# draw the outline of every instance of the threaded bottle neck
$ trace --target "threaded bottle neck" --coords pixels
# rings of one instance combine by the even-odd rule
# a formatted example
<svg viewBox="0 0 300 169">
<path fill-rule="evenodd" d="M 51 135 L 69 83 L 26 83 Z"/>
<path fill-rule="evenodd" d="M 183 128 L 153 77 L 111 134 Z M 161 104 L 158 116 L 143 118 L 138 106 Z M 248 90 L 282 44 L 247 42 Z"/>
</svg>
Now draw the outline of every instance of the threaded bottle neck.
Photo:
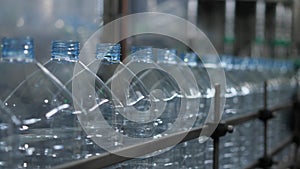
<svg viewBox="0 0 300 169">
<path fill-rule="evenodd" d="M 177 57 L 176 53 L 177 53 L 176 49 L 159 49 L 157 52 L 157 62 L 160 63 L 175 64 L 177 64 Z"/>
<path fill-rule="evenodd" d="M 97 44 L 96 49 L 96 58 L 104 62 L 104 63 L 111 64 L 116 64 L 120 62 L 121 48 L 120 44 L 106 43 L 100 43 L 102 44 Z"/>
<path fill-rule="evenodd" d="M 54 60 L 63 61 L 77 62 L 79 59 L 80 47 L 80 43 L 76 41 L 53 41 L 52 44 L 51 58 Z"/>
<path fill-rule="evenodd" d="M 4 60 L 15 61 L 13 60 L 21 61 L 23 60 L 30 61 L 34 59 L 34 44 L 33 39 L 29 37 L 23 38 L 8 38 L 6 37 L 2 39 L 2 46 L 1 44 L 2 52 L 2 58 L 0 59 Z"/>
<path fill-rule="evenodd" d="M 150 63 L 153 62 L 154 58 L 153 60 L 153 51 L 152 47 L 146 46 L 133 46 L 131 49 L 132 56 L 131 59 L 135 61 L 142 62 Z"/>
<path fill-rule="evenodd" d="M 188 52 L 190 53 L 186 53 L 183 57 L 183 60 L 187 65 L 192 66 L 196 66 L 198 61 L 198 58 L 196 54 L 192 52 Z"/>
</svg>

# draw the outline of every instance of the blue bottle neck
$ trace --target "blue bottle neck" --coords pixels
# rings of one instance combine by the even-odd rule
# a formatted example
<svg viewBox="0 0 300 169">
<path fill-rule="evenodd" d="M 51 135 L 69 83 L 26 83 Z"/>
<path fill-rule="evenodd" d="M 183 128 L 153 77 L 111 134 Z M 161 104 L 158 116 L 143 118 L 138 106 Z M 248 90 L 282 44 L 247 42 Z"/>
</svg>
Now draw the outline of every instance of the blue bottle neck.
<svg viewBox="0 0 300 169">
<path fill-rule="evenodd" d="M 157 62 L 159 63 L 172 64 L 176 64 L 178 63 L 177 58 L 176 52 L 178 52 L 174 49 L 159 49 L 157 52 Z"/>
<path fill-rule="evenodd" d="M 149 63 L 152 63 L 154 59 L 153 58 L 153 51 L 152 47 L 146 46 L 134 46 L 133 48 L 132 46 L 131 53 L 131 58 L 133 61 Z"/>
<path fill-rule="evenodd" d="M 183 59 L 184 62 L 188 65 L 193 67 L 197 66 L 198 62 L 198 60 L 199 60 L 197 55 L 195 53 L 191 52 L 184 54 Z"/>
<path fill-rule="evenodd" d="M 116 64 L 120 63 L 121 48 L 120 44 L 106 43 L 100 43 L 102 44 L 97 44 L 96 49 L 96 59 L 100 60 L 104 63 L 109 64 Z"/>
<path fill-rule="evenodd" d="M 34 59 L 34 43 L 32 38 L 28 37 L 24 38 L 3 38 L 1 47 L 2 49 L 2 55 L 1 59 L 2 61 L 15 62 L 15 61 L 20 62 L 32 62 Z"/>
<path fill-rule="evenodd" d="M 51 59 L 57 61 L 74 62 L 75 62 L 79 61 L 80 45 L 80 43 L 75 41 L 53 41 L 52 44 Z"/>
</svg>

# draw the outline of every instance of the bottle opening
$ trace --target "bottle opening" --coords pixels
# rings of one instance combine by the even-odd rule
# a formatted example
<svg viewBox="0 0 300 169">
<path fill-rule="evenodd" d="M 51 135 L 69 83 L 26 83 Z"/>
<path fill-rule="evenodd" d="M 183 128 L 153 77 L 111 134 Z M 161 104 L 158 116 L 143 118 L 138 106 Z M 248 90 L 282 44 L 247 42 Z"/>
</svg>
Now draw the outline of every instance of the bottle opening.
<svg viewBox="0 0 300 169">
<path fill-rule="evenodd" d="M 77 62 L 79 59 L 80 47 L 80 43 L 75 41 L 53 41 L 52 43 L 52 47 L 51 56 L 53 60 L 64 61 Z"/>
<path fill-rule="evenodd" d="M 101 60 L 105 63 L 110 64 L 116 64 L 120 62 L 121 48 L 120 44 L 106 43 L 100 43 L 102 44 L 97 44 L 96 49 L 96 58 Z"/>
<path fill-rule="evenodd" d="M 2 56 L 1 60 L 14 61 L 32 61 L 34 58 L 34 44 L 33 39 L 29 37 L 23 38 L 8 38 L 6 37 L 2 39 L 2 46 L 1 44 L 2 52 Z"/>
</svg>

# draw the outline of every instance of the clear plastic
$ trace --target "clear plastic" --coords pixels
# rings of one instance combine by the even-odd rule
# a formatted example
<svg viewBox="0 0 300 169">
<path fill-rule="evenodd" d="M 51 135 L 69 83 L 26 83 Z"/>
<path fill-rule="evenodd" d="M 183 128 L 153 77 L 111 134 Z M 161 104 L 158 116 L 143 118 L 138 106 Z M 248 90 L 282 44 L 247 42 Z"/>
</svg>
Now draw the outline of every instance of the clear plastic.
<svg viewBox="0 0 300 169">
<path fill-rule="evenodd" d="M 224 68 L 226 77 L 226 91 L 225 98 L 226 96 L 226 101 L 224 109 L 224 112 L 222 116 L 222 119 L 227 119 L 238 116 L 241 112 L 240 109 L 242 109 L 241 105 L 243 100 L 242 95 L 242 91 L 240 87 L 241 85 L 241 81 L 240 83 L 241 78 L 233 69 L 232 63 L 233 61 L 232 57 L 224 56 L 220 59 L 222 60 L 221 64 Z M 224 136 L 224 138 L 220 140 L 220 165 L 224 168 L 239 168 L 239 153 L 238 155 L 239 149 L 239 142 L 235 141 L 241 136 L 239 136 L 239 132 L 234 132 L 234 133 Z"/>
<path fill-rule="evenodd" d="M 188 65 L 196 79 L 200 95 L 199 96 L 199 102 L 198 106 L 199 106 L 197 115 L 197 119 L 193 127 L 200 127 L 204 125 L 205 121 L 208 117 L 210 109 L 212 99 L 214 96 L 214 90 L 211 85 L 209 76 L 205 67 L 200 60 L 198 56 L 194 53 L 186 53 L 183 57 L 183 61 Z M 212 164 L 212 143 L 209 139 L 204 142 L 204 140 L 201 136 L 196 142 L 187 143 L 189 144 L 183 150 L 188 149 L 189 154 L 186 154 L 183 152 L 182 158 L 187 157 L 193 158 L 197 164 L 196 166 L 200 166 L 203 168 L 211 168 Z M 192 161 L 186 162 L 188 166 L 193 165 Z"/>
<path fill-rule="evenodd" d="M 183 60 L 191 71 L 192 71 L 194 76 L 195 76 L 197 82 L 199 93 L 199 98 L 198 98 L 200 103 L 199 106 L 199 111 L 200 112 L 196 113 L 197 119 L 194 126 L 197 127 L 201 126 L 203 125 L 208 113 L 210 104 L 210 100 L 207 97 L 207 88 L 210 82 L 209 83 L 209 78 L 207 73 L 205 69 L 203 69 L 203 64 L 202 66 L 197 55 L 196 54 L 191 52 L 192 53 L 188 53 L 184 54 L 183 59 Z"/>
<path fill-rule="evenodd" d="M 2 102 L 0 100 L 0 167 L 3 168 L 17 168 L 19 164 L 15 162 L 20 160 L 20 155 L 18 151 L 18 147 L 19 143 L 18 134 L 17 130 L 20 126 L 21 122 L 16 116 L 12 114 L 10 110 L 6 108 Z"/>
<path fill-rule="evenodd" d="M 226 93 L 227 101 L 223 118 L 226 119 L 246 115 L 246 113 L 253 113 L 263 108 L 263 81 L 267 80 L 269 85 L 268 90 L 269 98 L 268 96 L 269 107 L 275 106 L 281 103 L 273 97 L 282 97 L 288 101 L 295 90 L 296 86 L 295 80 L 293 76 L 295 74 L 291 62 L 254 58 L 238 58 L 231 56 L 223 56 L 221 64 L 226 71 L 226 75 L 228 84 Z M 226 135 L 221 141 L 220 150 L 221 151 L 220 162 L 221 168 L 244 168 L 263 155 L 263 124 L 259 119 L 236 126 L 234 133 Z M 143 159 L 137 159 L 120 164 L 119 167 L 144 168 L 192 168 L 196 166 L 199 168 L 212 168 L 213 151 L 212 140 L 199 144 L 198 140 L 192 140 L 177 145 L 173 149 L 155 157 Z M 288 112 L 282 112 L 268 123 L 273 130 L 268 133 L 269 141 L 269 148 L 274 148 L 278 143 L 289 135 L 288 125 L 284 125 L 287 121 Z M 204 94 L 210 86 L 208 82 L 205 82 L 205 69 L 213 69 L 213 65 L 206 65 L 196 64 L 197 57 L 190 52 L 183 57 L 183 61 L 192 69 L 194 74 L 197 78 L 198 86 Z M 175 69 L 175 64 L 169 54 L 173 52 L 170 50 L 164 54 L 168 55 L 157 59 L 159 65 L 165 64 L 171 66 Z M 288 150 L 275 158 L 281 158 L 285 160 L 289 159 L 290 150 Z M 208 106 L 206 104 L 202 110 L 200 105 L 198 116 L 205 115 L 204 111 Z M 200 95 L 205 100 L 211 99 L 206 95 Z M 197 124 L 203 124 L 200 119 Z M 176 64 L 182 68 L 185 66 Z"/>
<path fill-rule="evenodd" d="M 33 39 L 29 37 L 25 37 L 27 38 L 3 38 L 1 42 L 2 53 L 1 62 L 7 64 L 2 64 L 0 68 L 1 75 L 0 88 L 0 99 L 4 100 L 10 93 L 10 92 L 18 86 L 26 75 L 29 73 L 25 71 L 32 71 L 30 70 L 26 70 L 24 69 L 25 63 L 29 63 L 32 62 L 33 56 L 33 44 Z M 14 65 L 14 70 L 9 63 L 17 63 L 15 64 Z M 22 71 L 19 70 L 24 70 Z"/>
<path fill-rule="evenodd" d="M 10 88 L 2 88 L 10 93 L 2 99 L 5 107 L 11 110 L 11 113 L 20 120 L 21 124 L 14 132 L 17 133 L 18 147 L 18 154 L 20 154 L 20 158 L 16 159 L 17 155 L 12 158 L 17 168 L 25 167 L 34 168 L 52 168 L 53 166 L 74 160 L 79 159 L 81 155 L 82 145 L 80 126 L 76 118 L 76 114 L 81 113 L 81 111 L 75 111 L 72 100 L 72 95 L 58 79 L 52 74 L 41 64 L 34 59 L 33 52 L 28 52 L 32 55 L 21 54 L 15 57 L 14 53 L 23 53 L 19 51 L 24 49 L 17 47 L 25 40 L 13 39 L 4 39 L 5 43 L 11 41 L 17 43 L 9 43 L 17 46 L 13 48 L 5 48 L 5 44 L 2 51 L 6 51 L 10 57 L 3 55 L 1 60 L 0 67 L 5 68 L 1 73 L 0 81 L 6 83 L 5 86 L 10 86 Z M 6 76 L 1 75 L 5 73 L 15 73 L 21 75 L 16 77 L 18 84 L 17 86 L 6 80 Z M 29 46 L 33 46 L 32 39 L 28 41 Z"/>
<path fill-rule="evenodd" d="M 86 86 L 88 89 L 96 83 L 98 88 L 103 88 L 101 89 L 107 91 L 107 87 L 104 87 L 105 85 L 101 79 L 97 78 L 97 76 L 82 63 L 80 62 L 79 57 L 80 44 L 76 41 L 64 41 L 58 40 L 60 41 L 53 41 L 52 46 L 51 59 L 43 65 L 66 86 L 68 91 L 72 92 L 72 82 L 77 80 L 82 77 L 84 77 Z M 81 132 L 82 147 L 81 154 L 80 158 L 87 158 L 95 155 L 99 155 L 105 151 L 97 145 L 92 141 L 91 137 L 95 137 L 94 135 L 90 135 L 86 134 L 84 130 L 81 128 Z M 79 108 L 85 110 L 82 114 L 87 115 L 92 107 L 96 104 L 96 100 L 104 97 L 103 95 L 98 97 L 89 97 L 87 101 L 91 103 L 90 105 L 84 105 L 80 103 L 82 101 L 75 98 L 72 94 L 72 100 Z M 79 67 L 82 71 L 78 74 L 74 74 L 75 66 Z M 76 117 L 77 122 L 81 125 L 78 119 L 78 118 L 82 116 Z"/>
</svg>

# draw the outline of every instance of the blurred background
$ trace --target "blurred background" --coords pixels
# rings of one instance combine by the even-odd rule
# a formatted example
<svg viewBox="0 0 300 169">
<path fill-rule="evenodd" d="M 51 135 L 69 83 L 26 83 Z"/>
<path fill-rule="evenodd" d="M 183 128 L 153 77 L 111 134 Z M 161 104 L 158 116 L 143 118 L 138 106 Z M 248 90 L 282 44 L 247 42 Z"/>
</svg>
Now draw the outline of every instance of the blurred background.
<svg viewBox="0 0 300 169">
<path fill-rule="evenodd" d="M 103 24 L 103 0 L 91 0 L 86 2 L 78 0 L 66 0 L 62 1 L 52 0 L 43 1 L 35 0 L 30 0 L 26 1 L 20 0 L 5 0 L 1 1 L 0 30 L 0 37 L 18 37 L 31 36 L 35 41 L 35 48 L 36 58 L 42 62 L 49 60 L 51 45 L 51 41 L 56 40 L 78 40 L 83 43 L 93 33 Z"/>
<path fill-rule="evenodd" d="M 62 1 L 54 0 L 41 1 L 37 0 L 1 0 L 0 31 L 0 37 L 11 37 L 30 36 L 35 39 L 36 46 L 36 58 L 42 62 L 46 60 L 49 54 L 51 41 L 59 39 L 62 40 L 79 40 L 82 44 L 97 30 L 106 23 L 125 15 L 142 12 L 160 12 L 172 14 L 188 20 L 199 27 L 208 37 L 217 50 L 219 54 L 231 54 L 237 56 L 266 57 L 273 58 L 295 58 L 299 55 L 300 39 L 299 31 L 300 27 L 300 2 L 296 0 L 190 0 L 91 0 L 87 1 L 73 0 L 66 0 Z M 144 45 L 151 45 L 155 47 L 169 47 L 171 46 L 183 51 L 187 50 L 185 46 L 173 39 L 154 35 L 142 35 L 129 38 L 122 43 L 124 50 L 129 51 L 125 46 L 137 44 Z M 193 45 L 193 38 L 191 35 L 190 40 L 191 45 Z M 127 26 L 125 22 L 124 28 Z"/>
</svg>

